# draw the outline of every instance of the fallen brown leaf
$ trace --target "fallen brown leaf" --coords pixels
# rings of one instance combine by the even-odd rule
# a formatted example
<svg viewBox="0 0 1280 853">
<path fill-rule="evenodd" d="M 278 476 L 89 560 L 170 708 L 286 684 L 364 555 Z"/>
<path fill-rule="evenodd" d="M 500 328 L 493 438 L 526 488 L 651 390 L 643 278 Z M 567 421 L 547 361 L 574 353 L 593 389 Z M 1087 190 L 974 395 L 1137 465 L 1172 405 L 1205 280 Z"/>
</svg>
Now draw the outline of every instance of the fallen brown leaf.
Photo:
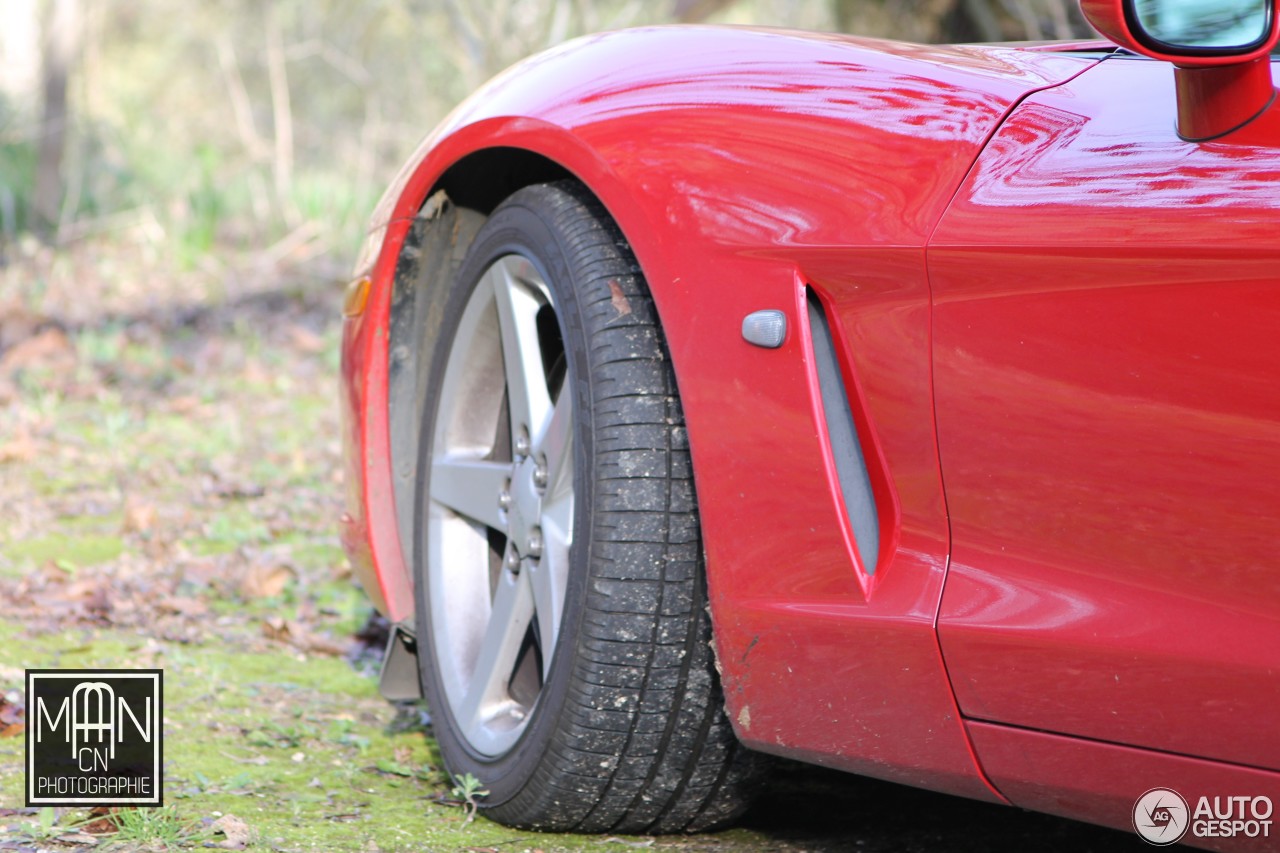
<svg viewBox="0 0 1280 853">
<path fill-rule="evenodd" d="M 239 586 L 240 595 L 247 599 L 254 599 L 270 597 L 281 594 L 295 572 L 290 566 L 280 563 L 254 563 L 249 566 L 242 577 Z"/>
<path fill-rule="evenodd" d="M 238 850 L 246 849 L 252 838 L 252 833 L 248 826 L 243 820 L 232 814 L 226 814 L 214 821 L 209 829 L 215 834 L 220 833 L 226 836 L 224 840 L 213 845 L 223 849 Z"/>
<path fill-rule="evenodd" d="M 65 333 L 56 327 L 49 327 L 15 344 L 0 356 L 0 375 L 11 376 L 21 370 L 37 365 L 63 369 L 73 368 L 75 364 L 75 351 Z"/>
<path fill-rule="evenodd" d="M 119 808 L 106 806 L 96 806 L 90 810 L 89 815 L 90 821 L 80 828 L 82 832 L 100 835 L 118 832 L 118 825 L 109 817 Z"/>
<path fill-rule="evenodd" d="M 172 398 L 168 401 L 168 406 L 171 411 L 177 414 L 190 414 L 200 407 L 201 403 L 201 399 L 193 395 L 185 395 Z"/>
<path fill-rule="evenodd" d="M 18 301 L 10 299 L 0 304 L 0 351 L 7 350 L 21 342 L 34 336 L 50 322 L 48 317 L 33 313 Z"/>
<path fill-rule="evenodd" d="M 19 431 L 17 435 L 8 441 L 0 445 L 0 463 L 28 461 L 36 456 L 37 448 L 35 443 L 27 432 Z"/>
<path fill-rule="evenodd" d="M 25 732 L 25 723 L 18 722 L 4 725 L 0 730 L 0 738 L 17 737 Z"/>
<path fill-rule="evenodd" d="M 10 701 L 5 695 L 0 695 L 0 724 L 8 725 L 25 721 L 25 709 L 21 692 L 14 691 L 16 701 Z"/>
<path fill-rule="evenodd" d="M 344 649 L 326 638 L 315 635 L 300 623 L 293 620 L 286 620 L 278 617 L 265 620 L 263 624 L 263 634 L 270 639 L 289 644 L 301 651 L 334 656 L 338 656 L 344 654 Z"/>
<path fill-rule="evenodd" d="M 123 517 L 123 528 L 125 532 L 145 533 L 151 529 L 154 524 L 157 513 L 155 506 L 137 498 L 131 497 L 126 500 Z"/>
<path fill-rule="evenodd" d="M 202 616 L 209 612 L 209 606 L 202 600 L 188 597 L 176 596 L 171 596 L 159 602 L 159 609 L 184 616 Z"/>
</svg>

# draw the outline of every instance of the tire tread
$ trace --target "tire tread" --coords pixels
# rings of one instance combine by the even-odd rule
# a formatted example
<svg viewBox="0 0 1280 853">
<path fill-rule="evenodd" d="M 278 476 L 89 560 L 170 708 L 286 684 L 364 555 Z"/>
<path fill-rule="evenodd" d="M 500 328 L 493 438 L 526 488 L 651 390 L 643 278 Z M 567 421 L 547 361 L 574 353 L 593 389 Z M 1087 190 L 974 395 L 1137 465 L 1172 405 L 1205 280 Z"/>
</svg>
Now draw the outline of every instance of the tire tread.
<svg viewBox="0 0 1280 853">
<path fill-rule="evenodd" d="M 524 188 L 507 202 L 549 213 L 551 229 L 561 235 L 580 302 L 591 361 L 596 510 L 590 537 L 590 573 L 584 618 L 564 713 L 542 763 L 520 795 L 486 810 L 502 822 L 530 828 L 581 832 L 660 833 L 701 831 L 728 824 L 746 808 L 762 777 L 762 760 L 739 745 L 727 718 L 714 665 L 691 462 L 674 375 L 654 305 L 629 247 L 601 204 L 575 181 Z"/>
</svg>

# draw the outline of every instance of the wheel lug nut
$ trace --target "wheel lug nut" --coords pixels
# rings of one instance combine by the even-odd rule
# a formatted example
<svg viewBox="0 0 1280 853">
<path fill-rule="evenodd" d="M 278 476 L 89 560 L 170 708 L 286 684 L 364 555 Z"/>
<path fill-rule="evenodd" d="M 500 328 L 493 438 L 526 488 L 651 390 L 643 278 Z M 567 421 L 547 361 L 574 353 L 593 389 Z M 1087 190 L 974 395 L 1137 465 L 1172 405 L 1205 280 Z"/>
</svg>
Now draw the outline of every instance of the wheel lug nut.
<svg viewBox="0 0 1280 853">
<path fill-rule="evenodd" d="M 499 495 L 498 502 L 500 509 L 505 510 L 510 509 L 512 502 L 512 497 L 509 488 L 509 482 L 507 486 Z"/>
<path fill-rule="evenodd" d="M 542 552 L 543 542 L 541 532 L 539 528 L 534 528 L 529 534 L 528 548 L 529 554 L 534 557 L 540 557 Z"/>
<path fill-rule="evenodd" d="M 514 572 L 518 571 L 520 564 L 520 558 L 514 547 L 508 547 L 504 560 L 506 568 Z"/>
<path fill-rule="evenodd" d="M 514 449 L 516 454 L 520 456 L 527 456 L 530 450 L 530 441 L 527 434 L 527 430 L 522 428 L 515 441 Z"/>
<path fill-rule="evenodd" d="M 548 471 L 545 463 L 540 462 L 534 469 L 533 478 L 536 486 L 540 489 L 545 489 L 548 482 Z"/>
</svg>

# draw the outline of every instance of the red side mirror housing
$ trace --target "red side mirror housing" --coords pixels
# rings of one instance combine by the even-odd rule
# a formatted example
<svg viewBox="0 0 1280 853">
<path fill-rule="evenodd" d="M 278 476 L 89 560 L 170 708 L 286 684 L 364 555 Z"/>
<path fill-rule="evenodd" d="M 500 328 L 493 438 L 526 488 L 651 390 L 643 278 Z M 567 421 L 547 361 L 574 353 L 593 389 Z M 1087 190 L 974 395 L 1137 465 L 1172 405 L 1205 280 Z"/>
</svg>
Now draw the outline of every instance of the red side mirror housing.
<svg viewBox="0 0 1280 853">
<path fill-rule="evenodd" d="M 1205 141 L 1225 136 L 1249 124 L 1269 108 L 1275 100 L 1276 94 L 1271 75 L 1269 55 L 1280 37 L 1280 18 L 1275 7 L 1276 0 L 1236 0 L 1242 8 L 1252 6 L 1260 36 L 1243 44 L 1172 44 L 1144 26 L 1144 15 L 1149 19 L 1160 12 L 1161 0 L 1081 0 L 1081 8 L 1089 22 L 1104 35 L 1121 47 L 1174 65 L 1178 99 L 1177 131 L 1182 138 L 1192 141 Z"/>
</svg>

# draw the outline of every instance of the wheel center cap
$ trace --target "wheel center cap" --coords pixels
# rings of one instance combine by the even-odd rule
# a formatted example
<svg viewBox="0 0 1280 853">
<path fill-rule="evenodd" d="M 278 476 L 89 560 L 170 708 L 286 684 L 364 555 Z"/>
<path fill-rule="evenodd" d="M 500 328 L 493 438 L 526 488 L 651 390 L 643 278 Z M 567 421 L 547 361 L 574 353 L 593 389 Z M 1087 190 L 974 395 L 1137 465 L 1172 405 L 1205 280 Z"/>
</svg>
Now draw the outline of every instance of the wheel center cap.
<svg viewBox="0 0 1280 853">
<path fill-rule="evenodd" d="M 541 512 L 541 497 L 535 483 L 535 476 L 536 465 L 531 457 L 526 457 L 514 466 L 511 481 L 511 504 L 508 510 L 508 535 L 511 542 L 521 556 L 530 556 L 532 534 L 540 522 Z"/>
</svg>

